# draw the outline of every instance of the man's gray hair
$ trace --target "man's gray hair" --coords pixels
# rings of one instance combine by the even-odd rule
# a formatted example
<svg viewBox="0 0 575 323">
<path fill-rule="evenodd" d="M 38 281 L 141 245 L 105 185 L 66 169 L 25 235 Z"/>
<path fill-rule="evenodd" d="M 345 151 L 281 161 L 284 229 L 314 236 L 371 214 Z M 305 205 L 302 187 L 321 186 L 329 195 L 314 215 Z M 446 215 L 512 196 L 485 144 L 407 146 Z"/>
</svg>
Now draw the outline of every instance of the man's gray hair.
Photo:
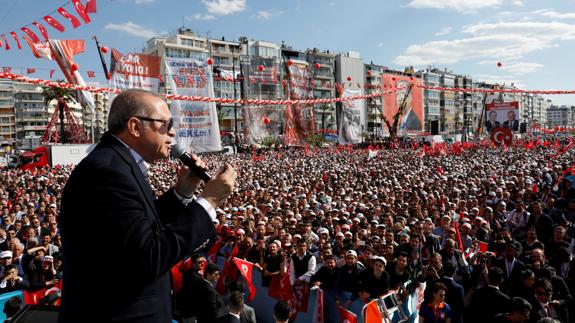
<svg viewBox="0 0 575 323">
<path fill-rule="evenodd" d="M 127 126 L 127 120 L 135 116 L 146 116 L 147 108 L 147 102 L 143 99 L 147 96 L 152 96 L 164 100 L 163 97 L 155 93 L 139 89 L 130 89 L 122 92 L 113 100 L 108 117 L 108 131 L 113 134 L 118 134 L 125 130 Z"/>
</svg>

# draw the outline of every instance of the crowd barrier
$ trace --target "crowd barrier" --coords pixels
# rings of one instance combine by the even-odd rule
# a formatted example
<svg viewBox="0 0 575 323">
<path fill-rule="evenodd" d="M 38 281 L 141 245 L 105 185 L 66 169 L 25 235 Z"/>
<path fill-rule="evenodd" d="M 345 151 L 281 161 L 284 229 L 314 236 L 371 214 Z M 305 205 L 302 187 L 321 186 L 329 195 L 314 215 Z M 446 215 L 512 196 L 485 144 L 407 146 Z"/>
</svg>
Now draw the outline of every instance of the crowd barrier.
<svg viewBox="0 0 575 323">
<path fill-rule="evenodd" d="M 382 322 L 388 323 L 411 322 L 418 322 L 419 318 L 418 313 L 419 306 L 423 299 L 423 292 L 425 288 L 425 284 L 419 284 L 406 298 L 405 300 L 401 301 L 399 296 L 396 292 L 392 292 L 378 299 L 373 299 L 370 303 L 377 302 L 382 318 Z M 307 323 L 316 321 L 317 310 L 323 310 L 323 322 L 342 322 L 338 308 L 334 296 L 324 292 L 317 288 L 312 288 L 309 294 L 306 312 L 298 312 L 295 321 L 297 323 Z M 248 291 L 246 291 L 246 303 L 254 308 L 258 323 L 274 323 L 273 314 L 273 309 L 278 300 L 269 296 L 268 288 L 261 285 L 262 281 L 262 273 L 258 270 L 254 268 L 252 275 L 252 282 L 256 289 L 256 294 L 254 298 L 251 302 L 247 302 Z M 364 312 L 367 305 L 357 299 L 345 309 L 355 314 L 358 323 L 368 323 L 377 322 L 372 319 L 367 320 L 364 316 Z M 225 261 L 224 257 L 218 257 L 216 264 L 222 269 Z M 323 304 L 318 304 L 318 298 L 322 292 Z M 245 282 L 240 274 L 240 279 Z"/>
</svg>

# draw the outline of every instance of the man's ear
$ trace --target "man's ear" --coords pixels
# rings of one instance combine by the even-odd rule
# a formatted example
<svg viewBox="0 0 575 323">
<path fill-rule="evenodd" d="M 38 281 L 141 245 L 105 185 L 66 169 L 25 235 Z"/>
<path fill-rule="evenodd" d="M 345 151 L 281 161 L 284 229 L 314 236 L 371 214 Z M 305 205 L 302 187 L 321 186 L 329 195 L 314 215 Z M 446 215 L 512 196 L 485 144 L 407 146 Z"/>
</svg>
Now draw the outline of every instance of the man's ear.
<svg viewBox="0 0 575 323">
<path fill-rule="evenodd" d="M 128 134 L 133 137 L 138 138 L 141 136 L 141 132 L 143 124 L 136 118 L 133 117 L 128 120 L 127 129 Z"/>
</svg>

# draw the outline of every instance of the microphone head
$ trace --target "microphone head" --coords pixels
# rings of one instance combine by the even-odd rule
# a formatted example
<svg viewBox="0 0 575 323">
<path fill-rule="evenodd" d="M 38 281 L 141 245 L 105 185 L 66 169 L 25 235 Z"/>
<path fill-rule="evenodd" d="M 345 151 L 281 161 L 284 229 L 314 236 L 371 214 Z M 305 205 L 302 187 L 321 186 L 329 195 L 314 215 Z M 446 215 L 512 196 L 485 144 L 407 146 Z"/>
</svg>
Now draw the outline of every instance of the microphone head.
<svg viewBox="0 0 575 323">
<path fill-rule="evenodd" d="M 186 150 L 182 146 L 178 144 L 175 144 L 171 146 L 170 152 L 170 156 L 175 159 L 179 159 L 180 157 L 181 156 L 186 153 Z"/>
</svg>

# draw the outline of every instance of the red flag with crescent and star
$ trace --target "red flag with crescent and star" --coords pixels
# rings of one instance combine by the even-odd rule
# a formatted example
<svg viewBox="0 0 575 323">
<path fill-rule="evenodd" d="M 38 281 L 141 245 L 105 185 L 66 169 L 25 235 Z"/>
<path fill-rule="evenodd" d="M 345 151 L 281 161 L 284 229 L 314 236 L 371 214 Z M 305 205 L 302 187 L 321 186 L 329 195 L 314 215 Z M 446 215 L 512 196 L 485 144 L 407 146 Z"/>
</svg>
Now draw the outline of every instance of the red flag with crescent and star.
<svg viewBox="0 0 575 323">
<path fill-rule="evenodd" d="M 235 264 L 246 281 L 248 285 L 249 295 L 248 301 L 252 301 L 254 298 L 256 293 L 256 289 L 252 282 L 252 277 L 253 265 L 252 263 L 242 259 L 235 257 L 234 256 L 233 260 Z"/>
</svg>

